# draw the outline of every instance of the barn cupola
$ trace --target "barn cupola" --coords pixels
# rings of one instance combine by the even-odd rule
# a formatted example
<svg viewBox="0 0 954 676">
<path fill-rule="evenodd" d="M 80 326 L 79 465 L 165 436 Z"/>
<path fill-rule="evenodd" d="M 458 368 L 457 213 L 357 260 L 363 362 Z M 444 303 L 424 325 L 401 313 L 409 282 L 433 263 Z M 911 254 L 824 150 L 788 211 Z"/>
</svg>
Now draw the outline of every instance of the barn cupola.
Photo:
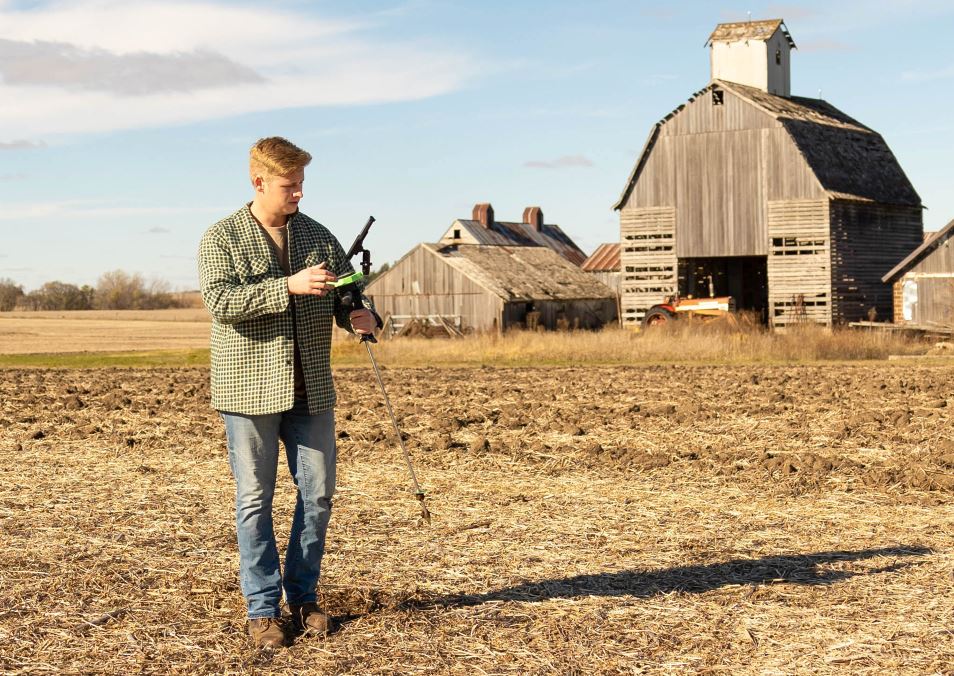
<svg viewBox="0 0 954 676">
<path fill-rule="evenodd" d="M 796 46 L 782 19 L 717 24 L 706 44 L 710 47 L 711 80 L 723 80 L 757 88 L 772 94 L 788 97 L 791 91 L 790 53 Z"/>
</svg>

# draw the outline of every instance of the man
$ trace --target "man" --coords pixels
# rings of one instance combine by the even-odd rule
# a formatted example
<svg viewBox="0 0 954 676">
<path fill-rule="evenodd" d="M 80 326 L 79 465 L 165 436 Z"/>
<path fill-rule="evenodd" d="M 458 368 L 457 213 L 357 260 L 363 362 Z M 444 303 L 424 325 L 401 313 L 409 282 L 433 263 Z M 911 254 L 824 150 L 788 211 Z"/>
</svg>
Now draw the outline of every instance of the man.
<svg viewBox="0 0 954 676">
<path fill-rule="evenodd" d="M 303 194 L 304 171 L 312 156 L 283 138 L 260 139 L 250 150 L 250 173 L 254 200 L 208 229 L 201 241 L 198 258 L 201 295 L 213 319 L 211 338 L 212 405 L 224 419 L 231 469 L 236 483 L 236 522 L 240 561 L 240 582 L 247 604 L 250 636 L 259 647 L 273 648 L 287 644 L 280 609 L 282 589 L 294 622 L 299 631 L 326 634 L 330 619 L 317 605 L 316 591 L 335 483 L 336 459 L 334 416 L 335 395 L 330 367 L 331 321 L 356 333 L 371 333 L 379 319 L 370 310 L 343 308 L 329 283 L 354 271 L 339 241 L 323 226 L 297 209 Z M 285 446 L 287 463 L 297 489 L 297 500 L 282 573 L 272 524 L 272 504 L 278 464 L 279 438 Z"/>
</svg>

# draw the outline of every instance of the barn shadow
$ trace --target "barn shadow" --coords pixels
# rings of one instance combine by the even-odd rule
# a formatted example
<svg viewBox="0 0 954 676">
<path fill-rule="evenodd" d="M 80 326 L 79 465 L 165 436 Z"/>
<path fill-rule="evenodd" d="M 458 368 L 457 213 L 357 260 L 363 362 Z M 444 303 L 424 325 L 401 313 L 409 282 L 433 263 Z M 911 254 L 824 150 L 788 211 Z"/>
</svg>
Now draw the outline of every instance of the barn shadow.
<svg viewBox="0 0 954 676">
<path fill-rule="evenodd" d="M 921 557 L 934 553 L 930 548 L 919 546 L 898 546 L 849 551 L 844 550 L 785 556 L 773 556 L 756 559 L 740 559 L 714 564 L 682 566 L 650 571 L 626 571 L 590 574 L 525 583 L 478 595 L 460 594 L 428 599 L 405 600 L 403 607 L 411 609 L 426 609 L 473 606 L 496 601 L 539 602 L 550 600 L 592 596 L 619 597 L 648 597 L 676 592 L 699 594 L 732 585 L 765 585 L 769 584 L 828 585 L 855 577 L 891 572 L 909 566 L 913 562 L 897 562 L 885 566 L 856 571 L 819 568 L 823 565 L 857 561 L 879 557 Z"/>
</svg>

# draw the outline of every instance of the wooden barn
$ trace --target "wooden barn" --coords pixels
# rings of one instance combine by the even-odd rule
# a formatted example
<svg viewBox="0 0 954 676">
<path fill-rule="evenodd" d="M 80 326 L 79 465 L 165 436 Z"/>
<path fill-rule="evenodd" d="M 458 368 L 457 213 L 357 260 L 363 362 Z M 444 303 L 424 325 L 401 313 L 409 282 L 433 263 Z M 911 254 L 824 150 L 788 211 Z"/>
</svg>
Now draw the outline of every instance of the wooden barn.
<svg viewBox="0 0 954 676">
<path fill-rule="evenodd" d="M 386 323 L 396 327 L 414 319 L 452 325 L 462 332 L 479 331 L 503 331 L 513 327 L 544 328 L 597 328 L 616 320 L 616 298 L 612 290 L 549 248 L 540 246 L 448 245 L 423 243 L 414 248 L 387 271 L 372 281 L 365 291 Z"/>
<path fill-rule="evenodd" d="M 796 46 L 781 19 L 718 25 L 709 39 L 712 81 L 653 127 L 614 208 L 620 211 L 622 284 L 621 309 L 624 325 L 638 325 L 647 309 L 671 295 L 708 296 L 711 283 L 716 295 L 733 295 L 739 308 L 756 312 L 775 327 L 805 320 L 831 325 L 867 318 L 873 311 L 884 318 L 892 314 L 892 293 L 881 277 L 923 240 L 922 202 L 882 136 L 825 101 L 790 95 L 790 52 Z"/>
<path fill-rule="evenodd" d="M 933 234 L 921 245 L 883 277 L 884 282 L 892 285 L 894 302 L 894 323 L 914 328 L 950 332 L 954 331 L 954 219 L 938 232 Z"/>
<path fill-rule="evenodd" d="M 556 224 L 544 224 L 544 216 L 540 206 L 525 207 L 521 222 L 496 221 L 493 206 L 489 203 L 478 203 L 473 207 L 472 219 L 456 219 L 440 239 L 439 244 L 449 245 L 470 244 L 516 246 L 543 246 L 553 250 L 578 267 L 587 257 L 569 236 Z"/>
</svg>

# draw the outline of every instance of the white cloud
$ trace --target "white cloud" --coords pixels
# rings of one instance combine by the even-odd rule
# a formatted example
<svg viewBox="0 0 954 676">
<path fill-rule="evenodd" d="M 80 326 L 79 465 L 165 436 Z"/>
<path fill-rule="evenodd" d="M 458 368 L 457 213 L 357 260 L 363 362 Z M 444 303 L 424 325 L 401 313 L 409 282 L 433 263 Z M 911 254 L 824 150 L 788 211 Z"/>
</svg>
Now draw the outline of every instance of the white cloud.
<svg viewBox="0 0 954 676">
<path fill-rule="evenodd" d="M 45 147 L 45 143 L 41 142 L 35 142 L 23 139 L 6 142 L 0 142 L 0 151 L 11 150 L 30 150 Z"/>
<path fill-rule="evenodd" d="M 163 54 L 147 52 L 120 54 L 100 49 L 84 49 L 68 43 L 50 42 L 28 42 L 0 39 L 0 76 L 8 85 L 33 85 L 57 87 L 69 90 L 103 91 L 126 96 L 146 95 L 163 92 L 181 92 L 246 83 L 259 83 L 265 80 L 251 69 L 213 52 L 198 51 Z"/>
<path fill-rule="evenodd" d="M 523 166 L 530 168 L 542 168 L 547 169 L 577 167 L 592 167 L 594 162 L 582 155 L 575 155 L 573 156 L 565 156 L 552 160 L 533 160 L 525 162 Z"/>
<path fill-rule="evenodd" d="M 358 21 L 327 20 L 288 9 L 228 6 L 209 3 L 99 0 L 80 0 L 23 9 L 0 3 L 0 50 L 20 55 L 18 64 L 4 57 L 0 87 L 0 127 L 7 138 L 49 138 L 56 135 L 174 124 L 279 108 L 370 103 L 419 99 L 458 89 L 478 68 L 459 48 L 443 52 L 406 43 L 371 41 Z"/>
</svg>

